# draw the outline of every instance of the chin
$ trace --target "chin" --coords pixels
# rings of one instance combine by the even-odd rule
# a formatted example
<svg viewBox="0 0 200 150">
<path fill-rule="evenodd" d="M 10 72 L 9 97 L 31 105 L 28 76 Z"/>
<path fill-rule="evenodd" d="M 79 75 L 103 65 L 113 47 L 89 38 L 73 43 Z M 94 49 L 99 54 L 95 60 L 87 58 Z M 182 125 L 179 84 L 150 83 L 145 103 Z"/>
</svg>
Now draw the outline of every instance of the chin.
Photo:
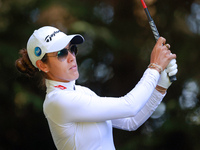
<svg viewBox="0 0 200 150">
<path fill-rule="evenodd" d="M 75 74 L 71 80 L 71 81 L 76 80 L 79 78 L 79 73 L 78 73 L 76 74 Z"/>
<path fill-rule="evenodd" d="M 79 77 L 79 73 L 78 73 L 75 79 L 76 81 Z"/>
</svg>

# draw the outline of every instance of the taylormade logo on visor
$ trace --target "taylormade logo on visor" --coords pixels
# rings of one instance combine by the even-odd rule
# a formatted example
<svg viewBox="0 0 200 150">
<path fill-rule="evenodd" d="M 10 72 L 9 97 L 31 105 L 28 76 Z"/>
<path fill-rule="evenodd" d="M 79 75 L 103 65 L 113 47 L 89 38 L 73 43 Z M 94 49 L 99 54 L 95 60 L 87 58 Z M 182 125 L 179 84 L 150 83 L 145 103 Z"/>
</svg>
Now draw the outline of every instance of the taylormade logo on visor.
<svg viewBox="0 0 200 150">
<path fill-rule="evenodd" d="M 50 35 L 46 36 L 45 41 L 48 42 L 52 41 L 52 39 L 56 34 L 60 32 L 59 30 L 57 31 L 53 31 L 55 32 Z"/>
</svg>

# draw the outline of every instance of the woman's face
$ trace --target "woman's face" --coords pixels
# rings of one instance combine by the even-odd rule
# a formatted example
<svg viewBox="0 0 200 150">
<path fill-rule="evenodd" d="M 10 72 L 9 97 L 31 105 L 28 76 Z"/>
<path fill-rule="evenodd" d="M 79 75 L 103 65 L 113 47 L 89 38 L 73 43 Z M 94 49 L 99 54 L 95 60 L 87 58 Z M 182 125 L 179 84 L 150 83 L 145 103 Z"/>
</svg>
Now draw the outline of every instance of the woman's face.
<svg viewBox="0 0 200 150">
<path fill-rule="evenodd" d="M 49 79 L 62 82 L 67 82 L 72 81 L 78 79 L 79 75 L 78 68 L 76 60 L 76 56 L 71 53 L 68 50 L 68 54 L 65 59 L 61 60 L 58 59 L 58 57 L 53 57 L 58 55 L 57 54 L 58 52 L 49 53 L 47 54 L 48 60 L 47 62 L 48 72 L 46 73 L 48 78 Z M 64 48 L 69 49 L 70 45 L 69 43 L 68 45 Z"/>
</svg>

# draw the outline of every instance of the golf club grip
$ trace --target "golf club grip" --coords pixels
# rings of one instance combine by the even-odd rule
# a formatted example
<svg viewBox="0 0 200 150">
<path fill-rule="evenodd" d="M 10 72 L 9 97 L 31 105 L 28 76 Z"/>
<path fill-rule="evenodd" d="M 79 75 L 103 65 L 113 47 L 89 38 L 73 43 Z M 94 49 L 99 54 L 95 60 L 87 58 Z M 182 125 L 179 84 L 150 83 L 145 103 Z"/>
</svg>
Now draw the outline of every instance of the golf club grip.
<svg viewBox="0 0 200 150">
<path fill-rule="evenodd" d="M 149 22 L 150 26 L 152 30 L 154 36 L 157 42 L 157 40 L 158 40 L 160 36 L 156 26 L 153 20 L 152 20 L 150 21 Z M 177 80 L 176 76 L 174 74 L 173 76 L 169 76 L 170 82 L 173 82 Z"/>
<path fill-rule="evenodd" d="M 156 40 L 157 41 L 158 40 L 160 36 L 156 26 L 153 20 L 152 20 L 148 22 L 150 23 L 149 24 L 153 33 L 154 37 Z"/>
<path fill-rule="evenodd" d="M 156 40 L 157 41 L 158 40 L 160 36 L 156 26 L 153 20 L 154 19 L 152 19 L 147 7 L 145 8 L 144 9 L 146 14 L 149 22 L 149 24 L 153 33 L 154 37 Z M 173 76 L 169 76 L 170 82 L 173 82 L 177 80 L 176 76 L 174 74 Z M 144 4 L 144 1 L 143 2 Z"/>
</svg>

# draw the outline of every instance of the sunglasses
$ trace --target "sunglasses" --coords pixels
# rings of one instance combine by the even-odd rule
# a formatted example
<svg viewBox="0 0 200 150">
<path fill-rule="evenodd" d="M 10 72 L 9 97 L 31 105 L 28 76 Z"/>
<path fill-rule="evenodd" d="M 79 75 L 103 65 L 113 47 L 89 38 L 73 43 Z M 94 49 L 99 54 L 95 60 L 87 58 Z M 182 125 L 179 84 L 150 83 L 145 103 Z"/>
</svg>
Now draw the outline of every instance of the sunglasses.
<svg viewBox="0 0 200 150">
<path fill-rule="evenodd" d="M 63 50 L 58 51 L 56 56 L 47 56 L 50 57 L 56 57 L 59 59 L 57 60 L 64 61 L 68 55 L 68 51 L 69 52 L 73 55 L 76 56 L 78 51 L 77 46 L 76 45 L 72 45 L 67 49 L 68 48 L 61 49 Z"/>
</svg>

